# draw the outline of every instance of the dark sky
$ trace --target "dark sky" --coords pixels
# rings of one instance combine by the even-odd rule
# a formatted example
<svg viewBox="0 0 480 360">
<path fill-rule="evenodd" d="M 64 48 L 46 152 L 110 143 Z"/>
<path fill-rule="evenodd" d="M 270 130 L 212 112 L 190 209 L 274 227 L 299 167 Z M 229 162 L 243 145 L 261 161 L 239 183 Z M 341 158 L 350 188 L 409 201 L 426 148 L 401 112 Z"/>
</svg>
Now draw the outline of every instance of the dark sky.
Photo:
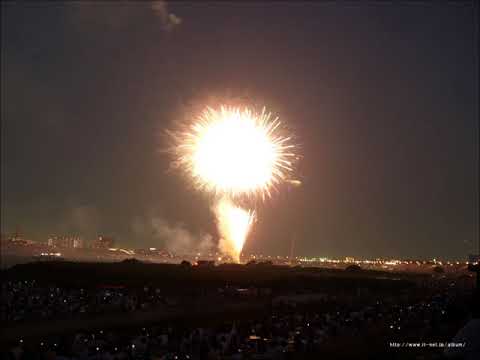
<svg viewBox="0 0 480 360">
<path fill-rule="evenodd" d="M 479 236 L 478 54 L 473 2 L 396 2 L 374 3 L 318 2 L 276 3 L 267 1 L 235 3 L 143 3 L 44 3 L 2 2 L 1 95 L 2 144 L 1 171 L 1 233 L 13 233 L 17 224 L 26 238 L 45 240 L 49 234 L 79 234 L 89 239 L 99 233 L 112 235 L 121 243 L 132 247 L 161 246 L 169 241 L 158 228 L 167 226 L 171 234 L 197 241 L 205 232 L 216 236 L 208 198 L 189 189 L 187 181 L 169 168 L 170 158 L 157 150 L 167 147 L 162 132 L 181 118 L 186 109 L 209 98 L 245 97 L 272 109 L 297 134 L 303 157 L 297 168 L 302 188 L 280 188 L 278 194 L 257 209 L 259 218 L 245 250 L 288 255 L 291 237 L 296 237 L 296 255 L 379 257 L 445 257 L 462 259 L 476 248 Z"/>
</svg>

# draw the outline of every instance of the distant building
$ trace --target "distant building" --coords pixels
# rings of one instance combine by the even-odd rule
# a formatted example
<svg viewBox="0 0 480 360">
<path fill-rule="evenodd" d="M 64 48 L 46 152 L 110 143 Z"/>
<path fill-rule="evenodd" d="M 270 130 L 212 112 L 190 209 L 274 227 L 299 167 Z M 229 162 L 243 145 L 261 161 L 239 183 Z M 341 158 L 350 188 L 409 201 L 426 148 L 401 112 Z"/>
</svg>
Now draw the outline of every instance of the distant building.
<svg viewBox="0 0 480 360">
<path fill-rule="evenodd" d="M 84 243 L 83 239 L 76 237 L 78 238 L 74 238 L 73 243 L 73 247 L 76 248 L 84 248 Z"/>
<path fill-rule="evenodd" d="M 25 239 L 21 233 L 19 231 L 17 226 L 16 232 L 11 236 L 11 237 L 6 240 L 6 243 L 17 246 L 26 246 L 31 245 L 35 243 L 34 241 Z"/>
<path fill-rule="evenodd" d="M 114 248 L 115 242 L 113 238 L 104 236 L 99 236 L 93 243 L 93 248 L 100 249 L 105 249 Z"/>
<path fill-rule="evenodd" d="M 51 236 L 47 241 L 48 246 L 63 248 L 83 248 L 83 239 L 79 238 L 80 237 L 68 236 Z"/>
<path fill-rule="evenodd" d="M 32 240 L 20 239 L 16 240 L 10 239 L 8 242 L 8 244 L 18 246 L 26 246 L 35 245 L 36 243 L 36 242 Z"/>
</svg>

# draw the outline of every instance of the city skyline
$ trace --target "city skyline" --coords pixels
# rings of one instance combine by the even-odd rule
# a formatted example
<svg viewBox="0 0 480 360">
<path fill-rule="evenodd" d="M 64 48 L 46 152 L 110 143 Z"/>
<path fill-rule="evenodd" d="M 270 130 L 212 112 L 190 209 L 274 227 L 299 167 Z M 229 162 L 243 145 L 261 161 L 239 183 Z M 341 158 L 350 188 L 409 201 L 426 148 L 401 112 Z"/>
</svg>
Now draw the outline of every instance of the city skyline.
<svg viewBox="0 0 480 360">
<path fill-rule="evenodd" d="M 35 244 L 60 249 L 84 249 L 127 250 L 132 256 L 136 255 L 135 251 L 140 251 L 139 255 L 145 251 L 149 251 L 165 253 L 169 253 L 173 256 L 187 256 L 191 255 L 206 256 L 218 256 L 222 254 L 218 247 L 214 246 L 208 249 L 199 249 L 198 247 L 184 248 L 185 253 L 175 253 L 164 247 L 137 247 L 125 246 L 114 239 L 104 235 L 98 235 L 93 238 L 86 238 L 76 234 L 50 234 L 47 239 L 37 241 L 28 239 L 22 233 L 16 232 L 10 235 L 2 234 L 1 243 L 22 246 L 30 246 Z M 242 252 L 243 262 L 245 264 L 245 257 L 252 259 L 262 260 L 269 259 L 296 259 L 308 263 L 312 262 L 319 263 L 328 263 L 347 262 L 364 263 L 368 264 L 376 261 L 399 262 L 422 262 L 422 264 L 430 263 L 447 264 L 462 264 L 475 263 L 479 256 L 477 253 L 470 253 L 459 258 L 451 257 L 435 258 L 437 257 L 406 257 L 400 258 L 396 257 L 392 254 L 378 257 L 355 257 L 345 254 L 339 257 L 334 257 L 324 254 L 299 254 L 290 252 L 289 254 L 281 253 L 264 253 Z M 104 237 L 109 245 L 98 245 Z"/>
</svg>

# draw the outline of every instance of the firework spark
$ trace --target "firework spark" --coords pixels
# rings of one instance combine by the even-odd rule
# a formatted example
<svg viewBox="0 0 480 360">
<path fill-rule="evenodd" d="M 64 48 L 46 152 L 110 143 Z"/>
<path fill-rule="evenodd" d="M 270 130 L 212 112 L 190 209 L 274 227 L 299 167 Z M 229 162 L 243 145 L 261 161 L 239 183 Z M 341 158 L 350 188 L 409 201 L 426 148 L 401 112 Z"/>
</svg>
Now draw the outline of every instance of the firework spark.
<svg viewBox="0 0 480 360">
<path fill-rule="evenodd" d="M 248 234 L 255 219 L 255 215 L 254 212 L 243 209 L 233 204 L 230 199 L 223 197 L 216 205 L 214 209 L 217 219 L 217 225 L 221 236 L 219 246 L 221 251 L 231 256 L 235 262 L 240 262 L 240 254 Z"/>
<path fill-rule="evenodd" d="M 238 197 L 271 196 L 271 190 L 281 182 L 298 183 L 298 181 L 289 178 L 292 171 L 292 164 L 296 157 L 290 136 L 285 135 L 279 120 L 263 109 L 259 114 L 248 108 L 243 108 L 222 106 L 218 109 L 208 108 L 190 125 L 185 130 L 172 134 L 175 141 L 174 152 L 177 156 L 176 164 L 187 171 L 197 187 L 202 190 L 217 194 L 214 210 L 221 238 L 220 247 L 238 261 L 244 243 L 255 217 L 253 212 L 236 206 L 232 201 Z"/>
</svg>

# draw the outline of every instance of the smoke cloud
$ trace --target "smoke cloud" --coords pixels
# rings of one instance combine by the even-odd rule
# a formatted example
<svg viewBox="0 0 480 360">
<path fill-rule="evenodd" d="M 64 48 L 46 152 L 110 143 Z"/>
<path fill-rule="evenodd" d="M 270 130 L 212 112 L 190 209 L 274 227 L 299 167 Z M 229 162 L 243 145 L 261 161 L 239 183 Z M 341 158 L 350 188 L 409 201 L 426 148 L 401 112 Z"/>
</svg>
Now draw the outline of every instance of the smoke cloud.
<svg viewBox="0 0 480 360">
<path fill-rule="evenodd" d="M 154 1 L 151 5 L 151 9 L 159 16 L 161 23 L 163 27 L 166 31 L 171 31 L 175 27 L 181 24 L 182 19 L 172 13 L 169 13 L 168 8 L 167 2 L 163 0 Z"/>
<path fill-rule="evenodd" d="M 168 251 L 178 254 L 182 254 L 198 252 L 205 253 L 215 250 L 216 245 L 213 240 L 213 236 L 207 233 L 200 233 L 196 234 L 191 231 L 182 223 L 177 223 L 173 224 L 160 217 L 156 217 L 146 218 L 136 217 L 132 223 L 132 230 L 136 239 L 149 239 L 155 242 L 155 246 L 162 246 Z"/>
<path fill-rule="evenodd" d="M 68 9 L 70 15 L 73 22 L 83 30 L 87 29 L 104 30 L 119 30 L 126 27 L 135 22 L 141 22 L 149 14 L 153 14 L 159 20 L 161 27 L 164 31 L 171 31 L 182 23 L 182 19 L 176 15 L 169 12 L 167 1 L 161 0 L 146 2 L 118 1 L 114 2 L 87 1 L 75 2 L 71 3 Z"/>
<path fill-rule="evenodd" d="M 61 226 L 61 232 L 67 234 L 76 235 L 80 235 L 87 239 L 92 239 L 99 234 L 100 226 L 100 215 L 98 210 L 95 206 L 91 205 L 81 205 L 72 208 L 68 214 L 66 219 Z"/>
</svg>

